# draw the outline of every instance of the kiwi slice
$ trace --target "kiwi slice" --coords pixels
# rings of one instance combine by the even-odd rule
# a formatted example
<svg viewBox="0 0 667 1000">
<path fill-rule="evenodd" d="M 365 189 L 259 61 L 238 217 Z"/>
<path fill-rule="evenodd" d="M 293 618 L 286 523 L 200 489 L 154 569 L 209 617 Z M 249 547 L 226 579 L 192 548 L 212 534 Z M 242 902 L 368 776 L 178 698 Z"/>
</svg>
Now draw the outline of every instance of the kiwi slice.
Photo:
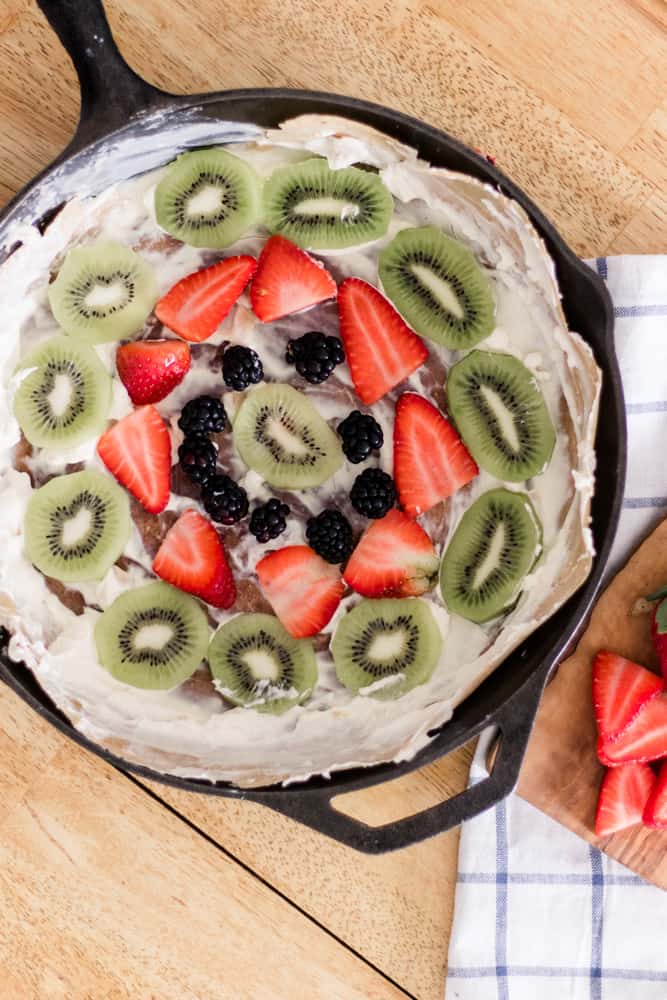
<svg viewBox="0 0 667 1000">
<path fill-rule="evenodd" d="M 215 249 L 224 248 L 239 239 L 259 218 L 261 207 L 261 182 L 252 167 L 245 161 L 221 148 L 209 148 L 184 153 L 169 165 L 155 192 L 155 209 L 158 224 L 174 237 L 192 246 Z"/>
<path fill-rule="evenodd" d="M 248 390 L 234 420 L 233 429 L 234 442 L 241 457 L 247 466 L 260 474 L 271 486 L 281 489 L 300 489 L 320 485 L 339 469 L 344 459 L 339 439 L 305 395 L 287 384 L 273 383 Z"/>
<path fill-rule="evenodd" d="M 139 255 L 129 248 L 114 242 L 99 242 L 70 250 L 54 281 L 49 285 L 48 294 L 53 315 L 61 327 L 69 334 L 92 344 L 118 340 L 129 337 L 140 330 L 157 300 L 157 284 L 151 268 Z"/>
<path fill-rule="evenodd" d="M 45 575 L 67 583 L 102 579 L 121 554 L 130 536 L 131 524 L 128 496 L 111 478 L 93 471 L 83 471 L 54 478 L 32 494 L 27 506 L 24 524 L 26 554 L 32 563 Z"/>
<path fill-rule="evenodd" d="M 512 482 L 520 482 L 544 472 L 550 461 L 556 441 L 556 434 L 543 397 L 534 375 L 513 355 L 474 350 L 450 369 L 446 386 L 448 410 L 454 420 L 465 443 L 478 465 L 501 480 Z"/>
<path fill-rule="evenodd" d="M 278 715 L 309 697 L 317 682 L 318 674 L 312 643 L 305 639 L 293 639 L 274 616 L 264 614 L 240 614 L 225 624 L 216 632 L 209 647 L 208 657 L 210 668 L 218 689 L 225 698 L 236 705 Z"/>
<path fill-rule="evenodd" d="M 368 694 L 381 699 L 397 698 L 429 679 L 439 659 L 442 643 L 440 630 L 427 603 L 419 599 L 382 599 L 362 601 L 340 619 L 331 646 L 338 680 L 356 694 Z"/>
<path fill-rule="evenodd" d="M 94 350 L 65 336 L 57 336 L 43 343 L 21 361 L 18 371 L 30 370 L 17 389 L 13 403 L 14 415 L 28 441 L 35 446 L 47 448 L 67 448 L 72 447 L 100 433 L 106 422 L 111 404 L 112 392 L 111 379 Z"/>
<path fill-rule="evenodd" d="M 462 244 L 431 226 L 401 230 L 379 255 L 379 275 L 385 292 L 409 324 L 421 335 L 454 350 L 467 349 L 491 334 L 495 324 L 495 308 L 490 286 L 472 253 Z"/>
<path fill-rule="evenodd" d="M 95 626 L 95 640 L 100 664 L 118 680 L 137 688 L 163 690 L 174 688 L 193 674 L 205 656 L 209 638 L 209 629 L 206 615 L 196 600 L 166 583 L 157 582 L 122 593 L 100 616 Z"/>
<path fill-rule="evenodd" d="M 541 551 L 542 543 L 541 525 L 531 502 L 526 494 L 500 488 L 489 491 L 478 498 L 462 517 L 444 555 L 440 570 L 440 585 L 443 598 L 450 611 L 476 623 L 482 623 L 496 617 L 509 608 L 519 595 L 524 577 L 533 566 Z"/>
<path fill-rule="evenodd" d="M 382 237 L 387 231 L 394 207 L 392 196 L 377 174 L 352 167 L 332 170 L 325 159 L 316 158 L 277 168 L 265 183 L 263 197 L 264 221 L 271 232 L 280 234 L 303 248 L 333 250 L 368 243 Z"/>
</svg>

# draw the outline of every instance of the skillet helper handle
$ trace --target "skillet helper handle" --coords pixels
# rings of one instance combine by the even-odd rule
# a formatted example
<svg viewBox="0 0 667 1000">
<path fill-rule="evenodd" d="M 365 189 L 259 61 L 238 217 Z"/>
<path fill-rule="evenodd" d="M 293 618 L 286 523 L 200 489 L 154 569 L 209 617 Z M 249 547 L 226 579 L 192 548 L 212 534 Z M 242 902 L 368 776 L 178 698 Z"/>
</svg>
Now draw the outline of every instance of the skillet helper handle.
<svg viewBox="0 0 667 1000">
<path fill-rule="evenodd" d="M 38 4 L 72 60 L 78 76 L 81 90 L 81 104 L 79 124 L 71 146 L 80 147 L 127 124 L 137 113 L 160 108 L 171 96 L 153 86 L 139 76 L 124 60 L 114 40 L 101 0 L 37 0 Z"/>
<path fill-rule="evenodd" d="M 284 789 L 276 799 L 260 798 L 263 804 L 352 848 L 368 854 L 381 854 L 413 845 L 451 829 L 498 803 L 515 788 L 537 708 L 549 671 L 543 669 L 536 671 L 506 704 L 488 719 L 487 725 L 499 727 L 500 744 L 489 776 L 447 800 L 412 816 L 376 828 L 338 811 L 332 804 L 332 793 L 325 788 L 305 789 L 290 792 Z M 253 800 L 253 793 L 244 796 Z"/>
</svg>

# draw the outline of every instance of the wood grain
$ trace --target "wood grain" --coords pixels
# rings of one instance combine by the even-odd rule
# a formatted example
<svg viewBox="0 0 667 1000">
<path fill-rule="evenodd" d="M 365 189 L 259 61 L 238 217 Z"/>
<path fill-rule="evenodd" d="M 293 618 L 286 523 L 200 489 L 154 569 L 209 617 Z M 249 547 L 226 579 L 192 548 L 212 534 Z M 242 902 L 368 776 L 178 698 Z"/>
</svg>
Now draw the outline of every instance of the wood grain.
<svg viewBox="0 0 667 1000">
<path fill-rule="evenodd" d="M 0 956 L 5 992 L 21 1000 L 103 1000 L 207 997 L 213 981 L 219 998 L 248 996 L 247 968 L 270 955 L 263 968 L 280 966 L 285 933 L 290 962 L 306 961 L 305 995 L 394 997 L 396 989 L 348 951 L 353 947 L 419 1000 L 441 1000 L 456 873 L 457 832 L 385 858 L 366 858 L 250 803 L 232 803 L 174 792 L 156 784 L 150 789 L 227 853 L 180 821 L 139 787 L 68 744 L 17 700 L 0 689 L 0 746 L 5 764 L 0 779 L 0 839 L 2 874 Z M 209 0 L 108 0 L 109 19 L 128 60 L 146 78 L 172 92 L 273 85 L 335 90 L 398 107 L 496 155 L 500 166 L 542 206 L 578 252 L 590 256 L 605 252 L 664 252 L 667 248 L 666 144 L 664 118 L 666 24 L 664 0 L 516 0 L 503 4 L 408 0 L 339 0 L 334 9 L 328 0 L 255 0 L 252 7 Z M 79 97 L 73 67 L 32 0 L 0 0 L 0 202 L 4 202 L 65 146 L 75 127 Z M 465 785 L 469 750 L 400 781 L 353 796 L 340 805 L 369 822 L 383 822 L 425 806 Z M 254 996 L 292 998 L 295 989 L 283 967 Z M 134 911 L 146 893 L 148 902 L 136 912 L 156 923 L 145 928 Z M 82 866 L 79 876 L 61 850 L 62 844 Z M 275 887 L 285 900 L 249 874 L 248 868 Z M 312 921 L 317 921 L 342 940 L 340 944 Z M 4 971 L 31 968 L 29 977 Z"/>
<path fill-rule="evenodd" d="M 609 649 L 655 670 L 658 666 L 651 640 L 649 616 L 630 614 L 637 598 L 657 590 L 667 579 L 667 523 L 666 519 L 643 544 L 609 586 L 597 604 L 588 627 L 573 656 L 564 662 L 544 695 L 522 771 L 518 790 L 522 797 L 661 888 L 667 889 L 667 832 L 637 827 L 602 840 L 595 837 L 593 825 L 598 788 L 604 771 L 595 754 L 596 731 L 591 702 L 591 666 L 594 655 L 600 648 Z"/>
</svg>

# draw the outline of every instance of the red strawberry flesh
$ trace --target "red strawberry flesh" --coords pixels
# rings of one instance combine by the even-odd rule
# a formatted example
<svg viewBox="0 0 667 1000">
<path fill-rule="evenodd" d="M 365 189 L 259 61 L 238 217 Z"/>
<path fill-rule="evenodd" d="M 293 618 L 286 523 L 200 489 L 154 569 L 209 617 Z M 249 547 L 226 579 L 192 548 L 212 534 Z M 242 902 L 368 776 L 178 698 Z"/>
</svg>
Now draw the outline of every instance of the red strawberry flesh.
<svg viewBox="0 0 667 1000">
<path fill-rule="evenodd" d="M 160 321 L 184 339 L 191 342 L 202 342 L 213 334 L 229 313 L 258 267 L 256 260 L 250 256 L 242 255 L 228 258 L 186 276 L 170 289 L 155 307 L 155 312 Z"/>
<path fill-rule="evenodd" d="M 598 799 L 595 821 L 595 832 L 598 837 L 607 837 L 611 835 L 641 822 L 646 805 L 655 783 L 655 777 L 652 770 L 646 763 L 629 763 L 618 767 L 607 770 L 603 778 Z"/>
<path fill-rule="evenodd" d="M 654 645 L 659 658 L 661 670 L 664 678 L 667 682 L 667 598 L 663 598 L 655 607 L 652 614 L 651 625 L 651 632 Z"/>
<path fill-rule="evenodd" d="M 407 325 L 388 300 L 373 286 L 358 278 L 348 278 L 339 286 L 338 303 L 340 330 L 355 391 L 364 404 L 371 405 L 420 367 L 428 357 L 428 352 L 423 342 Z"/>
<path fill-rule="evenodd" d="M 190 367 L 191 362 L 190 349 L 188 345 L 179 340 L 154 340 L 150 341 L 137 341 L 120 346 L 116 353 L 116 365 L 119 377 L 134 404 L 139 405 L 158 402 L 165 398 L 184 378 Z"/>
<path fill-rule="evenodd" d="M 646 804 L 643 815 L 643 821 L 648 826 L 660 829 L 667 829 L 667 759 L 662 764 L 650 796 Z"/>
<path fill-rule="evenodd" d="M 660 694 L 647 702 L 633 721 L 622 733 L 613 740 L 605 740 L 600 736 L 597 746 L 598 757 L 603 765 L 614 766 L 629 762 L 649 762 L 667 756 L 667 694 Z"/>
<path fill-rule="evenodd" d="M 336 282 L 323 265 L 297 246 L 281 236 L 272 236 L 264 246 L 250 290 L 252 308 L 258 318 L 264 322 L 274 321 L 290 314 L 301 311 L 336 295 Z"/>
<path fill-rule="evenodd" d="M 170 436 L 166 424 L 154 406 L 146 405 L 135 410 L 112 426 L 100 439 L 97 446 L 98 454 L 111 473 L 150 513 L 158 513 L 165 509 L 170 494 L 171 448 Z"/>
<path fill-rule="evenodd" d="M 311 636 L 320 632 L 330 620 L 339 604 L 345 588 L 338 567 L 326 562 L 306 545 L 288 546 L 268 554 L 257 565 L 256 570 L 262 590 L 285 628 L 295 638 Z"/>
<path fill-rule="evenodd" d="M 153 571 L 164 580 L 178 588 L 201 598 L 215 607 L 228 609 L 236 600 L 236 589 L 231 571 L 228 564 L 222 542 L 214 526 L 202 515 L 194 510 L 186 510 L 167 533 L 153 561 Z"/>
<path fill-rule="evenodd" d="M 435 406 L 417 393 L 404 393 L 397 403 L 393 438 L 394 450 L 394 477 L 401 505 L 409 516 L 416 517 L 450 496 L 477 476 L 479 469 L 456 431 Z"/>
<path fill-rule="evenodd" d="M 438 569 L 438 560 L 431 540 L 421 526 L 401 511 L 392 510 L 384 517 L 373 522 L 363 535 L 348 562 L 344 572 L 344 579 L 351 588 L 366 597 L 402 597 L 417 596 L 426 592 L 432 588 Z"/>
<path fill-rule="evenodd" d="M 615 739 L 631 724 L 647 701 L 656 696 L 664 689 L 661 678 L 639 665 L 617 654 L 602 650 L 596 656 L 593 663 L 593 700 L 595 715 L 601 738 L 606 741 Z"/>
</svg>

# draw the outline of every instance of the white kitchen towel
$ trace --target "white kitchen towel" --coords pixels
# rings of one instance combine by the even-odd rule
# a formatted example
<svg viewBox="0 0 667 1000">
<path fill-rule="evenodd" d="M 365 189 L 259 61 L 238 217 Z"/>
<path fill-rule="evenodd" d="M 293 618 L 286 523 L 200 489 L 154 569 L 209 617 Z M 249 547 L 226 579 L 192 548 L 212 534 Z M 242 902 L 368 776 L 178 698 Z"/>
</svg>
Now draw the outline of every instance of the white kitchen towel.
<svg viewBox="0 0 667 1000">
<path fill-rule="evenodd" d="M 501 804 L 462 826 L 455 911 L 449 950 L 445 1000 L 667 1000 L 667 894 L 645 882 L 513 794 Z M 599 258 L 591 264 L 607 282 L 614 303 L 616 344 L 625 390 L 628 419 L 629 464 L 621 522 L 608 569 L 617 569 L 648 532 L 667 514 L 667 461 L 664 443 L 667 437 L 667 256 Z M 471 770 L 471 783 L 484 778 L 486 749 L 491 732 L 481 738 Z"/>
</svg>

